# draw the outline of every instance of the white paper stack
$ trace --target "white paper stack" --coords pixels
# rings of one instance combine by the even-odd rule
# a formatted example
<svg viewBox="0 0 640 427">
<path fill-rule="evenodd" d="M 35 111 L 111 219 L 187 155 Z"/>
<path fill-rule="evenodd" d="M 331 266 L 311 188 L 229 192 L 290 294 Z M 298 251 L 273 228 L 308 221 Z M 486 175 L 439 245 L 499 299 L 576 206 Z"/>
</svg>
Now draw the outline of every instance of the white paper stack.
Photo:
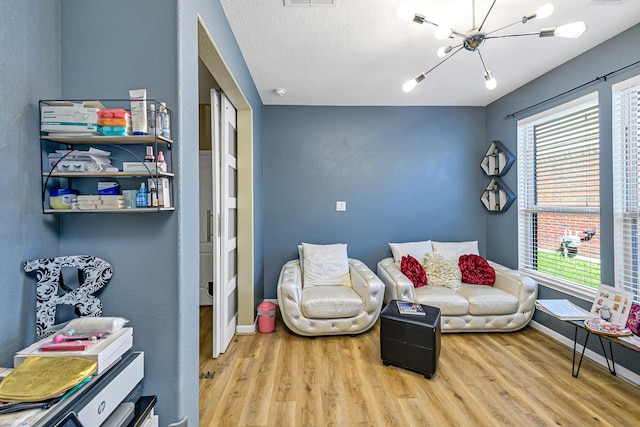
<svg viewBox="0 0 640 427">
<path fill-rule="evenodd" d="M 124 195 L 79 195 L 77 198 L 78 208 L 82 210 L 101 210 L 126 209 L 126 201 Z"/>
</svg>

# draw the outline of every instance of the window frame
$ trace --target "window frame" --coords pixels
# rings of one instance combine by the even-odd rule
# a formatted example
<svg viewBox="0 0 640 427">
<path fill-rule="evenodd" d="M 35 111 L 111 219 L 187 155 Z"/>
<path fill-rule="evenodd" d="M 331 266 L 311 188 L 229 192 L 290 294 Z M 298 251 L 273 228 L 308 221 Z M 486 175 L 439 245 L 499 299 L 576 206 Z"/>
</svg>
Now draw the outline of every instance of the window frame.
<svg viewBox="0 0 640 427">
<path fill-rule="evenodd" d="M 557 209 L 551 207 L 547 210 L 535 206 L 532 199 L 534 192 L 528 190 L 534 181 L 534 168 L 528 167 L 535 160 L 529 150 L 528 138 L 532 138 L 533 126 L 537 124 L 550 121 L 576 112 L 592 106 L 600 106 L 598 92 L 594 92 L 517 121 L 518 181 L 518 269 L 536 281 L 541 285 L 579 298 L 590 302 L 594 300 L 597 289 L 578 284 L 562 278 L 556 277 L 525 267 L 524 257 L 530 254 L 531 250 L 524 251 L 525 246 L 531 249 L 531 235 L 524 234 L 522 230 L 530 230 L 531 226 L 524 224 L 531 212 L 542 213 L 559 213 Z M 601 206 L 597 207 L 571 208 L 562 211 L 566 213 L 593 214 L 597 213 L 601 217 Z M 599 134 L 601 127 L 601 123 L 599 119 Z M 601 172 L 600 167 L 598 171 L 599 177 Z"/>
<path fill-rule="evenodd" d="M 639 75 L 611 85 L 612 99 L 612 161 L 613 181 L 614 271 L 614 283 L 617 290 L 632 291 L 634 287 L 634 278 L 636 291 L 633 299 L 635 303 L 640 303 L 640 266 L 640 250 L 637 246 L 640 238 L 640 205 L 638 201 L 640 194 L 640 135 L 640 117 L 633 123 L 617 109 L 623 92 L 633 89 L 637 90 L 636 99 L 636 114 L 640 115 L 640 75 Z M 628 241 L 625 237 L 625 224 L 629 218 L 635 219 L 636 232 Z M 629 129 L 618 129 L 618 124 L 635 126 L 635 134 L 630 137 L 621 136 Z M 628 170 L 634 170 L 635 186 L 630 185 L 627 174 Z M 625 274 L 627 270 L 635 271 L 635 275 L 631 273 L 632 281 L 627 284 Z M 633 267 L 627 269 L 625 262 L 629 258 Z M 629 208 L 629 194 L 633 199 L 633 207 Z M 633 137 L 638 138 L 638 142 L 631 147 Z M 636 248 L 634 252 L 634 237 Z M 621 116 L 616 116 L 620 112 Z M 632 150 L 632 154 L 628 153 Z"/>
</svg>

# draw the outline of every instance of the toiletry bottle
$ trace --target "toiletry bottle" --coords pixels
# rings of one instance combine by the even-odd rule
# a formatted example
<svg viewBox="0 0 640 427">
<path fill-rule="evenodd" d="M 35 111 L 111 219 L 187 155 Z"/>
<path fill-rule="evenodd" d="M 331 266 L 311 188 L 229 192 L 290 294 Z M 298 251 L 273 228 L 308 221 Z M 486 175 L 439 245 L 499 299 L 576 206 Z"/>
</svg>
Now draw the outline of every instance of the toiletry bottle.
<svg viewBox="0 0 640 427">
<path fill-rule="evenodd" d="M 145 182 L 141 183 L 139 191 L 136 197 L 136 206 L 140 208 L 148 207 L 148 195 L 146 191 Z"/>
<path fill-rule="evenodd" d="M 170 132 L 170 119 L 168 111 L 164 102 L 160 102 L 161 120 L 161 135 L 166 138 L 170 138 L 171 133 Z"/>
<path fill-rule="evenodd" d="M 161 172 L 167 172 L 167 164 L 166 164 L 164 156 L 163 151 L 159 151 L 158 153 L 157 160 L 158 170 Z"/>
<path fill-rule="evenodd" d="M 148 180 L 149 188 L 149 198 L 148 203 L 150 207 L 158 207 L 158 200 L 156 186 L 155 181 L 152 177 Z"/>
<path fill-rule="evenodd" d="M 147 146 L 146 149 L 146 153 L 144 159 L 145 162 L 153 162 L 155 161 L 155 157 L 153 153 L 153 146 Z"/>
<path fill-rule="evenodd" d="M 156 114 L 155 104 L 154 102 L 150 102 L 148 106 L 148 110 L 147 121 L 148 130 L 147 134 L 150 135 L 157 135 L 156 122 L 157 124 L 156 118 Z"/>
</svg>

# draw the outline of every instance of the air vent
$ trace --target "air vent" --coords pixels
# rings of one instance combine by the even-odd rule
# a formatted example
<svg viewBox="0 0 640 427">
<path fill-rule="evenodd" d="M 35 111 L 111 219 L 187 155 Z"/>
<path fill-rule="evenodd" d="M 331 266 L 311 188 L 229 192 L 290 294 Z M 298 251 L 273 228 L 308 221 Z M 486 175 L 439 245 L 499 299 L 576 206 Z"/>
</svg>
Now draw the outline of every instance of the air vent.
<svg viewBox="0 0 640 427">
<path fill-rule="evenodd" d="M 287 7 L 336 7 L 338 0 L 284 0 L 284 6 Z"/>
<path fill-rule="evenodd" d="M 590 5 L 620 5 L 626 2 L 628 0 L 592 0 L 587 3 Z"/>
</svg>

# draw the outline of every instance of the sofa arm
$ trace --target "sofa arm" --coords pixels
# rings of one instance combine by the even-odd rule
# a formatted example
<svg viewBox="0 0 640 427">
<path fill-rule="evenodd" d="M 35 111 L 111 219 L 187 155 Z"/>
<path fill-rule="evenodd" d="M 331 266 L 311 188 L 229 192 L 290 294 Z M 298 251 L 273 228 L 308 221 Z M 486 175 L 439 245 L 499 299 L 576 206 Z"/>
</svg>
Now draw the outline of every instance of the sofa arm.
<svg viewBox="0 0 640 427">
<path fill-rule="evenodd" d="M 496 279 L 494 287 L 500 289 L 513 295 L 518 299 L 520 306 L 520 311 L 528 311 L 533 309 L 537 295 L 537 282 L 515 270 L 510 269 L 500 264 L 489 261 L 490 264 L 494 269 L 496 273 Z"/>
<path fill-rule="evenodd" d="M 413 283 L 400 270 L 392 257 L 384 259 L 378 263 L 377 270 L 378 275 L 385 285 L 385 295 L 384 299 L 386 304 L 393 299 L 416 302 Z"/>
<path fill-rule="evenodd" d="M 277 294 L 279 306 L 287 305 L 286 311 L 295 315 L 302 316 L 301 311 L 302 289 L 302 277 L 300 267 L 299 260 L 290 260 L 282 268 L 278 282 Z"/>
<path fill-rule="evenodd" d="M 361 261 L 354 259 L 349 259 L 349 267 L 352 287 L 355 292 L 362 298 L 365 303 L 364 311 L 368 313 L 372 313 L 381 308 L 385 287 L 384 283 Z"/>
</svg>

